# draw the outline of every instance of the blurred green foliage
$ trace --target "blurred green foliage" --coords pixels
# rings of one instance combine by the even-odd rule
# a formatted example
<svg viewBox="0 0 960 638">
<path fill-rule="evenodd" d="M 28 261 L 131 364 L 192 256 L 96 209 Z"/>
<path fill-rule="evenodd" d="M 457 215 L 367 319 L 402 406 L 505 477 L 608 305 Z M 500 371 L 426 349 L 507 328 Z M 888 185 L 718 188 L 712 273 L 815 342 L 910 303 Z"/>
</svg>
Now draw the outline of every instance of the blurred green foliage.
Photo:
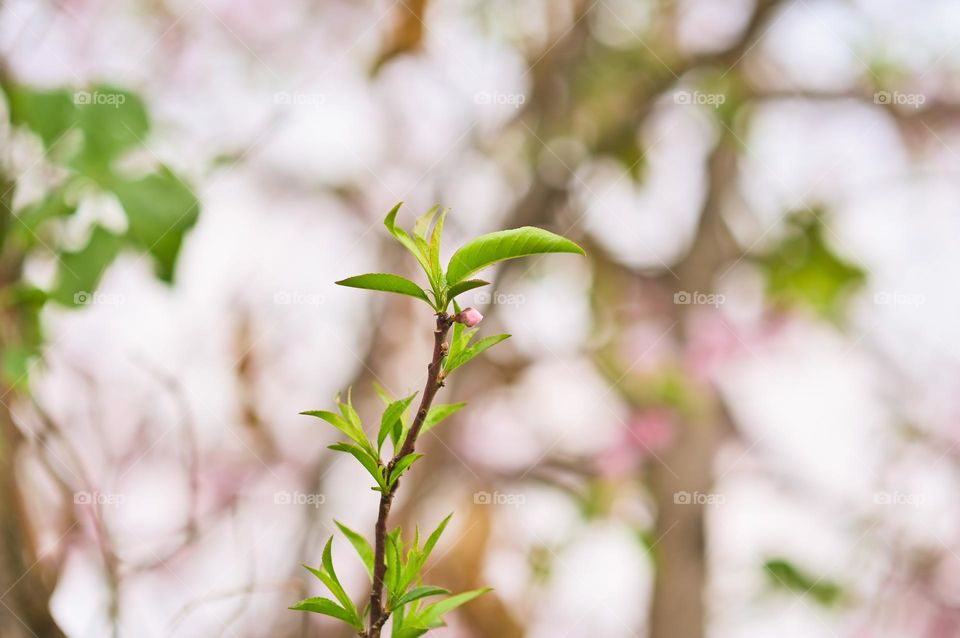
<svg viewBox="0 0 960 638">
<path fill-rule="evenodd" d="M 157 161 L 147 173 L 132 174 L 121 167 L 122 160 L 131 153 L 144 150 L 151 123 L 143 99 L 133 92 L 101 84 L 79 92 L 66 88 L 40 89 L 2 79 L 0 83 L 7 101 L 10 123 L 15 130 L 32 132 L 43 143 L 44 161 L 56 169 L 57 177 L 46 184 L 43 196 L 15 209 L 13 192 L 17 191 L 17 178 L 8 176 L 2 208 L 4 234 L 0 237 L 3 267 L 1 285 L 0 310 L 17 325 L 16 338 L 5 335 L 3 347 L 4 371 L 8 383 L 23 382 L 32 357 L 38 355 L 42 340 L 39 316 L 48 300 L 68 307 L 88 304 L 105 271 L 125 248 L 152 256 L 159 279 L 170 282 L 184 237 L 199 216 L 199 200 L 191 188 L 169 168 Z M 89 196 L 113 195 L 126 215 L 125 231 L 119 232 L 94 222 L 84 246 L 74 247 L 62 245 L 62 225 Z M 52 287 L 43 291 L 22 281 L 23 264 L 34 254 L 51 251 L 57 258 L 57 271 Z"/>
<path fill-rule="evenodd" d="M 765 561 L 764 570 L 768 577 L 769 583 L 775 588 L 810 597 L 819 604 L 829 607 L 841 602 L 842 590 L 838 584 L 810 574 L 785 559 L 778 558 Z"/>
<path fill-rule="evenodd" d="M 790 307 L 807 307 L 829 320 L 838 321 L 842 316 L 844 307 L 850 295 L 858 290 L 866 281 L 866 273 L 860 268 L 835 254 L 824 237 L 825 230 L 821 215 L 811 211 L 792 214 L 787 220 L 788 232 L 779 245 L 767 255 L 758 260 L 766 280 L 767 293 L 772 302 Z"/>
</svg>

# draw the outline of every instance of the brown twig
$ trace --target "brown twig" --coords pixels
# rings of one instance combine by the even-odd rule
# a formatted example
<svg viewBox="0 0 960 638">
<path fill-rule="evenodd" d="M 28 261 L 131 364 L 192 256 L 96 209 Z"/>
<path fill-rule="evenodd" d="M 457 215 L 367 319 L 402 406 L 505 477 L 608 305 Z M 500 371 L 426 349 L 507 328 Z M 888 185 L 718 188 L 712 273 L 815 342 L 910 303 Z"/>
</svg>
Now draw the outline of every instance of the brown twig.
<svg viewBox="0 0 960 638">
<path fill-rule="evenodd" d="M 433 356 L 428 368 L 428 376 L 416 415 L 402 446 L 387 465 L 385 472 L 388 477 L 400 459 L 413 452 L 419 435 L 437 391 L 443 386 L 442 362 L 448 351 L 446 337 L 454 319 L 442 311 L 437 315 Z M 389 611 L 382 608 L 384 581 L 386 569 L 385 556 L 387 529 L 387 520 L 395 493 L 399 485 L 398 480 L 387 490 L 382 493 L 379 508 L 375 531 L 375 548 L 373 580 L 370 597 L 370 615 L 369 630 L 360 634 L 366 638 L 380 638 L 382 628 L 389 617 Z"/>
</svg>

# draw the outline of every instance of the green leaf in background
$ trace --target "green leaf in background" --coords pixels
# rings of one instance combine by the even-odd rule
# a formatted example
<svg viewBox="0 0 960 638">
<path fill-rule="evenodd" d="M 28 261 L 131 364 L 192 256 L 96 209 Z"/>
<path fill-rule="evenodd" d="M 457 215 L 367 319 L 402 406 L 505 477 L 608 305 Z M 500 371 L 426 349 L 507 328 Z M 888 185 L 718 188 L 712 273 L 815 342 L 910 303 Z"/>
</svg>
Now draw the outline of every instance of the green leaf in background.
<svg viewBox="0 0 960 638">
<path fill-rule="evenodd" d="M 481 236 L 469 242 L 454 253 L 448 265 L 446 276 L 447 284 L 452 286 L 475 272 L 493 264 L 502 261 L 535 254 L 552 253 L 568 253 L 585 254 L 583 250 L 574 242 L 545 230 L 533 227 L 524 227 L 515 229 L 500 231 Z"/>
<path fill-rule="evenodd" d="M 48 149 L 68 131 L 77 125 L 79 116 L 74 101 L 73 92 L 63 89 L 55 89 L 51 90 L 37 89 L 22 85 L 14 85 L 5 83 L 3 87 L 9 104 L 11 123 L 18 126 L 26 126 L 37 134 Z"/>
<path fill-rule="evenodd" d="M 802 570 L 787 560 L 778 558 L 769 560 L 764 564 L 764 570 L 771 585 L 775 587 L 785 589 L 793 593 L 808 596 L 827 608 L 838 602 L 842 595 L 842 589 L 838 584 L 814 576 Z"/>
<path fill-rule="evenodd" d="M 424 290 L 415 283 L 398 275 L 386 273 L 372 273 L 347 278 L 334 283 L 342 286 L 401 294 L 420 299 L 434 306 Z"/>
<path fill-rule="evenodd" d="M 367 540 L 361 535 L 338 521 L 335 521 L 336 525 L 347 538 L 355 549 L 363 562 L 366 568 L 371 581 L 373 580 L 375 556 L 373 549 Z"/>
<path fill-rule="evenodd" d="M 322 614 L 341 620 L 353 626 L 357 626 L 354 618 L 352 614 L 329 599 L 321 597 L 313 597 L 301 601 L 290 607 L 291 610 L 304 611 Z M 357 628 L 362 629 L 362 624 Z"/>
<path fill-rule="evenodd" d="M 107 85 L 98 85 L 87 91 L 75 91 L 74 96 L 78 117 L 78 125 L 84 134 L 84 144 L 79 154 L 71 163 L 80 170 L 94 176 L 101 176 L 101 183 L 108 182 L 112 164 L 123 152 L 144 144 L 150 128 L 150 123 L 145 104 L 137 94 Z"/>
<path fill-rule="evenodd" d="M 154 257 L 158 266 L 158 276 L 165 281 L 172 281 L 174 267 L 185 233 L 197 222 L 199 211 L 199 201 L 191 189 L 167 168 L 163 167 L 159 171 L 136 180 L 117 178 L 111 182 L 110 188 L 115 193 L 124 209 L 128 222 L 128 237 Z"/>
<path fill-rule="evenodd" d="M 108 231 L 101 226 L 95 225 L 86 246 L 77 251 L 64 252 L 59 255 L 57 283 L 50 296 L 54 300 L 66 306 L 80 306 L 92 303 L 94 292 L 104 272 L 120 252 L 123 242 L 123 238 Z"/>
<path fill-rule="evenodd" d="M 429 431 L 448 417 L 457 412 L 467 405 L 465 402 L 453 404 L 439 404 L 431 407 L 421 429 L 421 436 Z"/>
<path fill-rule="evenodd" d="M 470 290 L 489 285 L 489 282 L 479 279 L 472 279 L 459 282 L 449 288 L 447 295 L 448 299 L 452 299 L 461 294 Z"/>
<path fill-rule="evenodd" d="M 481 339 L 455 356 L 449 356 L 444 368 L 448 373 L 465 364 L 487 349 L 509 338 L 512 335 L 506 334 L 500 334 L 487 337 Z"/>
<path fill-rule="evenodd" d="M 768 295 L 773 302 L 789 306 L 808 307 L 827 319 L 835 320 L 841 317 L 844 305 L 850 295 L 866 282 L 866 274 L 862 269 L 834 254 L 824 237 L 825 230 L 817 213 L 793 214 L 788 220 L 790 228 L 788 234 L 777 248 L 759 262 L 766 280 Z"/>
</svg>

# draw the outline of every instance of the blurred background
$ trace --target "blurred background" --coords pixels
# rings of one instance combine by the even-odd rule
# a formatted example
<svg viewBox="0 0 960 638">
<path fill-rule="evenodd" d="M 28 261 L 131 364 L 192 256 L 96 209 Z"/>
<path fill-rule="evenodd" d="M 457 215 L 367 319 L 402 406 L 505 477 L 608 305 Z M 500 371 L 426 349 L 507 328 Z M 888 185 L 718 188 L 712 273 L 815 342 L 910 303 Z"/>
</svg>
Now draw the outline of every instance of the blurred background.
<svg viewBox="0 0 960 638">
<path fill-rule="evenodd" d="M 416 265 L 380 224 L 397 200 L 405 227 L 436 202 L 449 207 L 444 253 L 476 234 L 521 225 L 540 225 L 583 244 L 588 259 L 561 255 L 510 262 L 488 273 L 494 283 L 461 298 L 484 313 L 483 333 L 510 332 L 513 338 L 452 377 L 440 400 L 471 404 L 421 440 L 426 456 L 405 479 L 390 522 L 431 529 L 450 511 L 455 516 L 430 565 L 428 581 L 455 590 L 491 585 L 496 591 L 458 611 L 438 637 L 555 638 L 960 637 L 960 332 L 960 256 L 960 5 L 950 0 L 289 0 L 6 0 L 0 4 L 0 182 L 0 634 L 4 638 L 349 636 L 336 623 L 285 609 L 299 598 L 326 592 L 299 564 L 317 564 L 335 518 L 369 535 L 378 505 L 361 468 L 326 449 L 337 433 L 297 412 L 325 408 L 348 386 L 367 424 L 380 422 L 374 381 L 399 396 L 421 388 L 433 340 L 430 310 L 409 298 L 336 288 L 332 281 L 363 272 L 394 271 L 417 279 Z M 340 575 L 358 601 L 367 587 L 363 568 L 341 536 L 333 544 Z"/>
</svg>

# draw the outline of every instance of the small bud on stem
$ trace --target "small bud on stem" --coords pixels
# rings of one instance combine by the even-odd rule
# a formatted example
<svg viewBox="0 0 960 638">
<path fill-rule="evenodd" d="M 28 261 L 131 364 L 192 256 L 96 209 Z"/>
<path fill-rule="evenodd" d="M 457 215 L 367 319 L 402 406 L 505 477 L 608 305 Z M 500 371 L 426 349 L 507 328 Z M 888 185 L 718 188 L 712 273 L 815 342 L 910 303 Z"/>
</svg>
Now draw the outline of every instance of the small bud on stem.
<svg viewBox="0 0 960 638">
<path fill-rule="evenodd" d="M 468 307 L 460 312 L 454 317 L 454 321 L 459 322 L 468 327 L 474 327 L 482 321 L 483 315 L 477 310 L 471 307 Z"/>
</svg>

